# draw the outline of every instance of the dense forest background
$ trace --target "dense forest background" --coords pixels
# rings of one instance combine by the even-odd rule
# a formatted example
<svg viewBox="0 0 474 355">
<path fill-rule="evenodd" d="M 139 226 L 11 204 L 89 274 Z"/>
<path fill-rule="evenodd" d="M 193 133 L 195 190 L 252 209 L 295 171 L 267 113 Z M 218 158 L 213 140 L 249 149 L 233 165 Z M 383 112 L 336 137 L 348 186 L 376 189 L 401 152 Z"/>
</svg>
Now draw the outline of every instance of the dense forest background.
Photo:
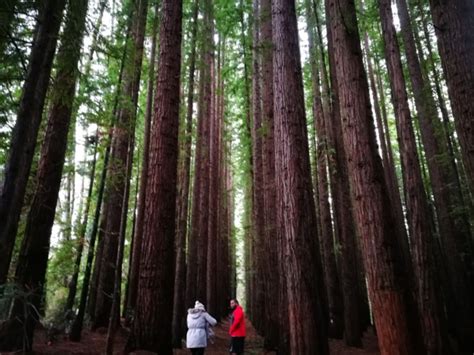
<svg viewBox="0 0 474 355">
<path fill-rule="evenodd" d="M 217 319 L 227 318 L 229 298 L 239 297 L 266 350 L 276 350 L 278 354 L 329 354 L 328 339 L 342 339 L 347 347 L 361 347 L 365 331 L 375 331 L 381 354 L 471 354 L 474 350 L 474 3 L 470 0 L 48 0 L 2 0 L 0 10 L 0 351 L 33 349 L 35 329 L 58 329 L 72 341 L 79 342 L 84 331 L 106 329 L 106 353 L 112 353 L 118 328 L 127 329 L 126 351 L 148 350 L 167 355 L 183 344 L 186 311 L 198 298 Z"/>
</svg>

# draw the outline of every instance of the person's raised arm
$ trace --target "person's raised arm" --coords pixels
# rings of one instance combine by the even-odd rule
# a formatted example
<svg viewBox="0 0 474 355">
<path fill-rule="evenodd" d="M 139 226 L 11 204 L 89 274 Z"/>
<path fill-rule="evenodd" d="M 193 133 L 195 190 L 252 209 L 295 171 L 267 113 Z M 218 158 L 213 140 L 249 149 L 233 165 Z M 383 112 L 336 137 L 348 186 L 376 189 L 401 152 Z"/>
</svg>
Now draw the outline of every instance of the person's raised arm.
<svg viewBox="0 0 474 355">
<path fill-rule="evenodd" d="M 204 312 L 204 317 L 205 315 L 206 320 L 211 326 L 215 326 L 217 323 L 216 319 L 214 318 L 206 312 L 205 314 Z"/>
</svg>

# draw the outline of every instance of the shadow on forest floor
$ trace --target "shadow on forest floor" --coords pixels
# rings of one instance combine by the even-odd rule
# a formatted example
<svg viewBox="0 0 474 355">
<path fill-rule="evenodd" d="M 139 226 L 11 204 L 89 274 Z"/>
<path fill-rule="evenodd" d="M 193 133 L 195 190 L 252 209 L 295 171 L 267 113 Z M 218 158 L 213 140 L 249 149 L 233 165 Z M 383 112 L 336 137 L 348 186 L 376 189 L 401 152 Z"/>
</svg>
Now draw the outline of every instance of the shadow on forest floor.
<svg viewBox="0 0 474 355">
<path fill-rule="evenodd" d="M 84 331 L 82 341 L 78 343 L 68 341 L 66 337 L 59 336 L 56 341 L 49 343 L 46 334 L 45 329 L 38 329 L 35 337 L 34 354 L 73 354 L 80 355 L 104 354 L 106 339 L 106 329 L 100 329 L 96 332 Z M 372 331 L 368 331 L 364 338 L 364 349 L 346 347 L 342 340 L 330 340 L 331 354 L 342 355 L 379 355 L 376 338 Z M 214 344 L 210 344 L 206 350 L 206 354 L 223 355 L 228 354 L 229 340 L 227 332 L 228 326 L 228 322 L 224 321 L 214 328 L 215 334 Z M 247 321 L 246 355 L 251 355 L 276 354 L 273 352 L 264 352 L 262 348 L 263 340 L 256 332 L 252 325 Z M 122 329 L 117 332 L 115 344 L 115 354 L 122 354 L 128 334 L 128 330 Z M 189 350 L 183 349 L 178 349 L 173 352 L 176 355 L 190 354 Z M 146 355 L 154 353 L 150 352 L 140 351 L 134 354 Z"/>
</svg>

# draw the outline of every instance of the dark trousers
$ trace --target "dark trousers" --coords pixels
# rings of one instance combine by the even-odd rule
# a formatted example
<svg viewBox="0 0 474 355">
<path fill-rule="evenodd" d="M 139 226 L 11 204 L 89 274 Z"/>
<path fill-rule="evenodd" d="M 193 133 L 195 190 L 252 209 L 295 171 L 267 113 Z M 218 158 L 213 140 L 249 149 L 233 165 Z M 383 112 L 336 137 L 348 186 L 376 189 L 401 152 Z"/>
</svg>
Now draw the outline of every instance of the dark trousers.
<svg viewBox="0 0 474 355">
<path fill-rule="evenodd" d="M 231 354 L 235 354 L 239 355 L 244 353 L 244 347 L 245 337 L 232 337 L 231 340 L 230 351 L 229 351 Z"/>
<path fill-rule="evenodd" d="M 191 354 L 194 355 L 204 355 L 204 352 L 205 348 L 191 348 L 193 349 L 189 349 L 191 350 Z"/>
</svg>

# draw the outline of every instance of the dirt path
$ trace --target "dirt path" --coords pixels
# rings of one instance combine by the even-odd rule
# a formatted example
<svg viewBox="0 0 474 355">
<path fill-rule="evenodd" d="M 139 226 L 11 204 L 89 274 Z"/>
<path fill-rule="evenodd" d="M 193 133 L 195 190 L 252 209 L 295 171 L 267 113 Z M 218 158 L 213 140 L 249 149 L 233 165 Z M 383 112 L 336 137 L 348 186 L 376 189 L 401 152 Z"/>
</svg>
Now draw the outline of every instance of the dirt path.
<svg viewBox="0 0 474 355">
<path fill-rule="evenodd" d="M 70 342 L 63 336 L 58 336 L 51 343 L 44 330 L 36 331 L 34 351 L 35 354 L 64 354 L 87 355 L 102 354 L 105 347 L 106 338 L 105 329 L 100 329 L 96 332 L 84 331 L 82 341 L 79 343 Z M 344 345 L 343 341 L 339 340 L 330 340 L 331 354 L 338 355 L 379 355 L 376 338 L 370 331 L 364 338 L 364 349 L 350 348 Z M 228 354 L 229 342 L 229 338 L 227 333 L 228 327 L 228 322 L 223 322 L 214 328 L 215 336 L 214 343 L 209 345 L 206 351 L 206 355 L 223 355 Z M 264 352 L 262 347 L 263 343 L 263 339 L 258 335 L 248 320 L 247 322 L 246 355 L 265 355 L 276 354 L 273 352 Z M 115 345 L 115 354 L 122 354 L 128 334 L 128 330 L 122 329 L 117 333 Z M 189 350 L 184 349 L 174 350 L 174 355 L 190 355 Z M 137 355 L 153 354 L 152 352 L 136 352 Z"/>
</svg>

